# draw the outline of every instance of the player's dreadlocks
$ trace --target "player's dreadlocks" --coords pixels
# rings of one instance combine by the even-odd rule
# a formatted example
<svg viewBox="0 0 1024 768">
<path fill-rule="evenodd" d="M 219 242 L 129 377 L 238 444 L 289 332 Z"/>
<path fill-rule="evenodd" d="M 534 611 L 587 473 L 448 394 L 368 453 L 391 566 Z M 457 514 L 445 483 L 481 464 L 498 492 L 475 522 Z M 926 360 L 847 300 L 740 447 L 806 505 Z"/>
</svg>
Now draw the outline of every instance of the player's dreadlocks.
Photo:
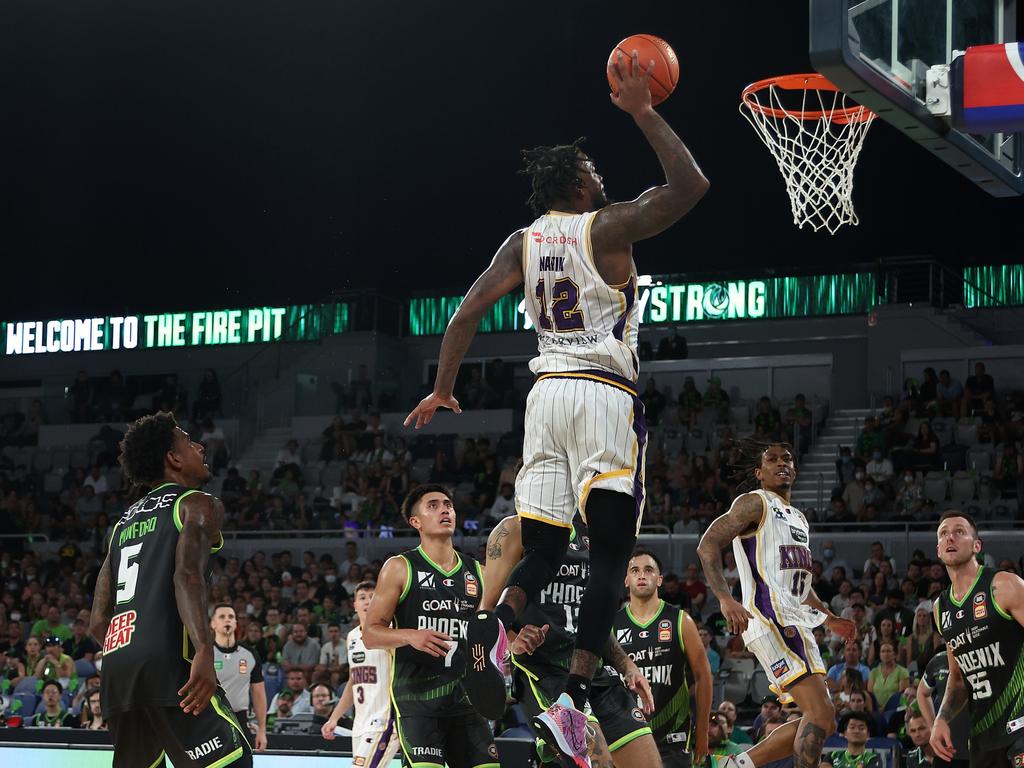
<svg viewBox="0 0 1024 768">
<path fill-rule="evenodd" d="M 169 412 L 159 412 L 152 415 L 143 416 L 131 424 L 124 437 L 119 443 L 120 453 L 118 459 L 126 479 L 133 489 L 146 486 L 151 487 L 159 483 L 164 477 L 165 455 L 172 447 L 174 432 L 178 425 L 173 414 Z"/>
<path fill-rule="evenodd" d="M 580 137 L 571 144 L 552 146 L 540 146 L 520 151 L 526 167 L 519 174 L 530 177 L 532 193 L 527 201 L 536 215 L 541 215 L 551 208 L 553 203 L 570 199 L 579 187 L 581 183 L 578 178 L 580 145 L 585 141 L 585 137 Z"/>
<path fill-rule="evenodd" d="M 765 451 L 774 446 L 779 446 L 786 449 L 795 456 L 795 452 L 789 443 L 782 441 L 763 441 L 750 438 L 745 438 L 734 441 L 734 446 L 739 450 L 740 456 L 738 461 L 730 465 L 732 480 L 737 483 L 737 493 L 741 494 L 760 488 L 760 484 L 753 471 L 761 467 Z"/>
</svg>

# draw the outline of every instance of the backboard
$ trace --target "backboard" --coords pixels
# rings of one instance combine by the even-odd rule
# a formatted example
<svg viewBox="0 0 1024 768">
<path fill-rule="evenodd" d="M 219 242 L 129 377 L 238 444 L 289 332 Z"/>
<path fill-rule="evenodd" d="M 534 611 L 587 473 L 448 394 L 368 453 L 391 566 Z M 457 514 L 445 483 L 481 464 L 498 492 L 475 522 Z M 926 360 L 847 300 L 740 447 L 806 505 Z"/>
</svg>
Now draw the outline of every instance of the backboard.
<svg viewBox="0 0 1024 768">
<path fill-rule="evenodd" d="M 951 63 L 956 54 L 971 46 L 1013 41 L 1017 35 L 1016 0 L 810 0 L 810 58 L 815 69 L 858 102 L 991 194 L 1000 197 L 1024 194 L 1024 134 L 1003 134 L 971 135 L 955 130 L 930 98 L 928 68 Z"/>
</svg>

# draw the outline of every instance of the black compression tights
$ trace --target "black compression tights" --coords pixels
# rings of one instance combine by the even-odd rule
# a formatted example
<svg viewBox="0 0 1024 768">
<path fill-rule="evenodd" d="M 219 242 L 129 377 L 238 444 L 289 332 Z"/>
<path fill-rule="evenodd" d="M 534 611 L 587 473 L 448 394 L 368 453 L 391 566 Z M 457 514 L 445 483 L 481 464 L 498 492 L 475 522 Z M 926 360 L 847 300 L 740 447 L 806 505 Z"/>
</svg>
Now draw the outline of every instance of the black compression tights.
<svg viewBox="0 0 1024 768">
<path fill-rule="evenodd" d="M 626 494 L 602 489 L 591 490 L 587 499 L 586 515 L 590 545 L 590 578 L 581 603 L 575 649 L 600 655 L 608 639 L 620 601 L 625 573 L 636 543 L 636 514 L 634 498 Z"/>
</svg>

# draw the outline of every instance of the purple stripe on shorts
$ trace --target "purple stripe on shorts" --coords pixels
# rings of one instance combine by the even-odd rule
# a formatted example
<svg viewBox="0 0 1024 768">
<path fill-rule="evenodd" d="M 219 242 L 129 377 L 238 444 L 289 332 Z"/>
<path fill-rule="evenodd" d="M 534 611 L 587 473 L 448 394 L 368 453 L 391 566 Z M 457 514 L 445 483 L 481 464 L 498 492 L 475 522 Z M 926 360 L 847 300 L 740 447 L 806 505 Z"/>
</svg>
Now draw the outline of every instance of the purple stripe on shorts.
<svg viewBox="0 0 1024 768">
<path fill-rule="evenodd" d="M 389 717 L 388 725 L 385 730 L 381 735 L 376 749 L 374 753 L 371 757 L 367 768 L 378 768 L 390 742 L 394 725 L 394 715 Z"/>
<path fill-rule="evenodd" d="M 644 474 L 646 441 L 647 443 L 647 427 L 643 402 L 638 397 L 633 396 L 633 423 L 632 427 L 637 439 L 637 459 L 634 474 L 634 485 L 635 515 L 638 522 L 642 515 L 645 496 L 645 479 Z"/>
</svg>

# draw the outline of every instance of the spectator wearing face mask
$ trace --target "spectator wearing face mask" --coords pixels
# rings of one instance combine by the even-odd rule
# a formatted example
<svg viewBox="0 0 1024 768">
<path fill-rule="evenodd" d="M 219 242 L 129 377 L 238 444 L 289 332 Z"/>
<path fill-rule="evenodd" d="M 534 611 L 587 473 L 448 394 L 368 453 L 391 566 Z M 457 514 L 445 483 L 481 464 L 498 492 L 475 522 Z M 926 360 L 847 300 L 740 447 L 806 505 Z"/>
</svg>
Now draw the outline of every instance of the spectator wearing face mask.
<svg viewBox="0 0 1024 768">
<path fill-rule="evenodd" d="M 864 496 L 865 490 L 866 473 L 862 465 L 858 465 L 855 470 L 854 475 L 854 479 L 845 486 L 842 496 L 848 511 L 855 516 L 861 513 L 865 504 Z"/>
<path fill-rule="evenodd" d="M 826 574 L 830 574 L 833 581 L 837 589 L 842 580 L 851 574 L 850 567 L 846 560 L 838 557 L 834 542 L 830 539 L 826 539 L 822 543 L 821 559 L 823 570 Z M 836 568 L 842 568 L 843 572 L 837 580 Z"/>
<path fill-rule="evenodd" d="M 888 458 L 885 458 L 880 450 L 875 450 L 872 454 L 871 458 L 866 467 L 866 473 L 877 485 L 888 487 L 894 476 L 894 471 L 892 463 Z"/>
<path fill-rule="evenodd" d="M 922 508 L 924 497 L 924 491 L 922 483 L 918 481 L 912 471 L 906 469 L 901 476 L 901 482 L 896 492 L 894 504 L 894 517 L 899 520 L 916 520 Z"/>
<path fill-rule="evenodd" d="M 841 492 L 854 478 L 855 466 L 852 455 L 851 450 L 849 446 L 841 446 L 839 457 L 836 461 L 836 467 L 837 489 Z"/>
</svg>

